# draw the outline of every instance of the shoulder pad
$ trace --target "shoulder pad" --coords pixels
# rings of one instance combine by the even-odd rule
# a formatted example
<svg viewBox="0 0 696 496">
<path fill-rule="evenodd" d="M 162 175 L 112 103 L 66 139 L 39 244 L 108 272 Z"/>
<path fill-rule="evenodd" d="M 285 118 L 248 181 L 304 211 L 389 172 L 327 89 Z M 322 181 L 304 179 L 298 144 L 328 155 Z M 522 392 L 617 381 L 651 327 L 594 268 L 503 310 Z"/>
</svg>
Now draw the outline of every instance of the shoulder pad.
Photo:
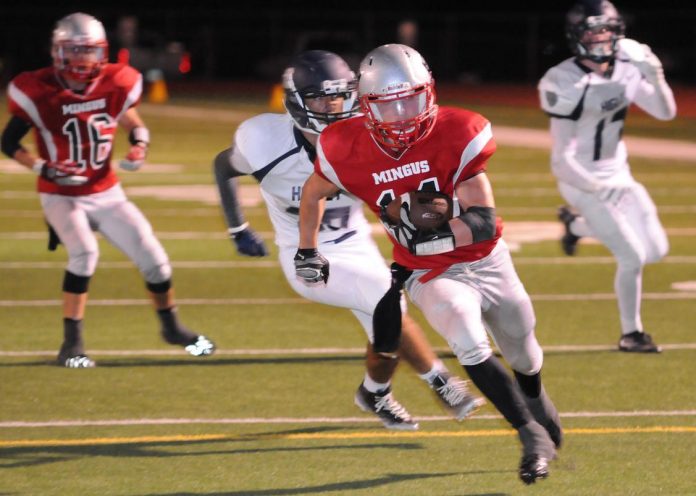
<svg viewBox="0 0 696 496">
<path fill-rule="evenodd" d="M 259 170 L 275 159 L 297 146 L 292 130 L 293 126 L 289 117 L 285 114 L 264 113 L 245 120 L 237 129 L 234 139 L 234 149 L 241 154 L 254 170 Z"/>
<path fill-rule="evenodd" d="M 539 82 L 538 87 L 541 108 L 551 116 L 565 118 L 572 118 L 573 113 L 577 110 L 582 101 L 589 82 L 588 74 L 584 72 L 570 59 L 548 70 Z"/>
</svg>

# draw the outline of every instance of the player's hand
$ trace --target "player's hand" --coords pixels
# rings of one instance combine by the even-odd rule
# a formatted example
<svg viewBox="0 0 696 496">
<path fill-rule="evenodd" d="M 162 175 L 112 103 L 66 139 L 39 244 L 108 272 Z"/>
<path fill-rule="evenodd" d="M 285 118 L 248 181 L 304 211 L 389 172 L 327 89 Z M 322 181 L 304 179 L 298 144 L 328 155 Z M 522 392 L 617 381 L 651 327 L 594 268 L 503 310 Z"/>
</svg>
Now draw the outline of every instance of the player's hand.
<svg viewBox="0 0 696 496">
<path fill-rule="evenodd" d="M 305 285 L 310 287 L 318 285 L 322 283 L 325 284 L 328 282 L 329 274 L 329 261 L 315 249 L 298 249 L 294 259 L 295 270 L 297 279 Z"/>
<path fill-rule="evenodd" d="M 129 171 L 136 171 L 141 168 L 144 163 L 147 153 L 147 144 L 141 142 L 134 145 L 132 145 L 126 157 L 119 162 L 119 167 L 124 170 Z"/>
<path fill-rule="evenodd" d="M 38 172 L 41 177 L 60 186 L 77 186 L 82 185 L 88 182 L 88 178 L 79 174 L 83 171 L 83 168 L 75 162 L 66 161 L 56 162 L 44 162 L 39 167 L 35 166 L 35 170 L 38 169 Z"/>
<path fill-rule="evenodd" d="M 630 183 L 623 181 L 618 181 L 608 180 L 601 183 L 595 192 L 595 196 L 603 203 L 611 203 L 615 205 L 619 203 L 626 191 L 630 189 L 632 185 Z"/>
<path fill-rule="evenodd" d="M 654 83 L 664 78 L 664 73 L 662 64 L 658 57 L 654 54 L 649 46 L 645 44 L 641 44 L 634 40 L 625 38 L 620 40 L 619 45 L 621 55 L 638 68 L 641 73 L 649 82 Z"/>
<path fill-rule="evenodd" d="M 396 223 L 391 222 L 386 216 L 382 216 L 385 226 L 397 242 L 408 249 L 413 253 L 413 243 L 419 231 L 410 219 L 410 195 L 406 193 L 400 196 L 402 202 L 399 212 L 400 222 Z"/>
<path fill-rule="evenodd" d="M 231 235 L 232 239 L 236 246 L 238 254 L 243 255 L 257 257 L 268 256 L 268 251 L 261 237 L 254 231 L 251 229 L 247 228 Z"/>
</svg>

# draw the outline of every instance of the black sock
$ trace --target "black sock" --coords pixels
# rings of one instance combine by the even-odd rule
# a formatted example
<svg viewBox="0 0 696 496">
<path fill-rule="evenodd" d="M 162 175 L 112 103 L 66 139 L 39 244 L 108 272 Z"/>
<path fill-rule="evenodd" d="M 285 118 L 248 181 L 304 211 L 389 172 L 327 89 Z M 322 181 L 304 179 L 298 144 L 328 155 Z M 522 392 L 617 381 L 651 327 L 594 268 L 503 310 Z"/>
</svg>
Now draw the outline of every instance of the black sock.
<svg viewBox="0 0 696 496">
<path fill-rule="evenodd" d="M 156 310 L 162 326 L 162 332 L 166 340 L 172 344 L 189 344 L 197 338 L 197 335 L 181 324 L 178 319 L 175 306 L 168 309 Z"/>
<path fill-rule="evenodd" d="M 472 381 L 478 388 L 491 402 L 513 427 L 517 429 L 532 420 L 531 416 L 520 394 L 514 386 L 509 375 L 501 363 L 495 356 L 491 356 L 485 361 L 476 365 L 464 367 Z"/>
<path fill-rule="evenodd" d="M 541 393 L 541 383 L 540 372 L 533 375 L 526 375 L 521 373 L 517 371 L 513 371 L 518 384 L 525 395 L 530 398 L 538 398 Z"/>
<path fill-rule="evenodd" d="M 83 319 L 77 320 L 69 318 L 63 318 L 64 332 L 64 345 L 72 346 L 77 345 L 82 343 Z"/>
</svg>

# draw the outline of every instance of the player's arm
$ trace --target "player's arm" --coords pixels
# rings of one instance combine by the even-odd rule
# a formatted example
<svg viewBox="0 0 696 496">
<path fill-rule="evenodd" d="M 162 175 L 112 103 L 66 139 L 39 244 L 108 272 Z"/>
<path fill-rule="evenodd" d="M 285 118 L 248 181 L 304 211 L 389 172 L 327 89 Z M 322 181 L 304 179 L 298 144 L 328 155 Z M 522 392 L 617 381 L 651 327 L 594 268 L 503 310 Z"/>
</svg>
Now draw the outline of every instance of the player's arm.
<svg viewBox="0 0 696 496">
<path fill-rule="evenodd" d="M 325 205 L 325 198 L 337 194 L 340 189 L 314 172 L 303 185 L 300 204 L 299 235 L 299 247 L 294 259 L 295 263 L 296 277 L 305 284 L 310 286 L 328 282 L 329 272 L 329 261 L 317 251 L 319 228 Z"/>
<path fill-rule="evenodd" d="M 127 133 L 129 142 L 131 146 L 128 153 L 124 159 L 119 162 L 119 165 L 122 169 L 130 171 L 136 171 L 143 165 L 147 154 L 150 142 L 150 134 L 148 129 L 139 115 L 135 107 L 131 107 L 119 118 L 118 123 Z"/>
<path fill-rule="evenodd" d="M 0 147 L 6 155 L 47 180 L 54 182 L 62 186 L 76 186 L 84 184 L 89 179 L 79 175 L 79 165 L 72 163 L 49 163 L 22 146 L 21 141 L 31 128 L 31 124 L 16 116 L 12 116 L 8 122 L 0 138 Z"/>
<path fill-rule="evenodd" d="M 550 130 L 552 138 L 551 159 L 551 168 L 554 175 L 563 182 L 587 192 L 597 192 L 602 186 L 602 182 L 593 176 L 576 158 L 577 121 L 569 119 L 550 117 Z"/>
<path fill-rule="evenodd" d="M 238 199 L 238 177 L 246 174 L 239 170 L 249 170 L 249 166 L 246 160 L 236 147 L 226 149 L 217 154 L 213 163 L 214 176 L 216 181 L 221 202 L 221 206 L 228 226 L 228 232 L 240 255 L 253 256 L 268 256 L 268 251 L 263 241 L 259 235 L 249 228 L 249 223 L 245 221 Z"/>
<path fill-rule="evenodd" d="M 456 247 L 465 246 L 495 238 L 496 226 L 495 203 L 491 185 L 486 173 L 482 172 L 458 184 L 454 190 L 459 203 L 461 213 L 449 221 L 449 225 L 454 235 Z"/>
</svg>

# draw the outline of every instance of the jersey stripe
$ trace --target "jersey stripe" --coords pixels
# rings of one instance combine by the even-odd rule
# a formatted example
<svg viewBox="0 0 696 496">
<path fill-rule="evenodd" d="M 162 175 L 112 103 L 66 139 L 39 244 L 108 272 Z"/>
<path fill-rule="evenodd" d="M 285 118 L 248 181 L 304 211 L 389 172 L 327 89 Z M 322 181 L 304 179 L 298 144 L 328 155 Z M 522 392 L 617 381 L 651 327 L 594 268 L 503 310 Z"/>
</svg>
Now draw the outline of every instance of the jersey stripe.
<svg viewBox="0 0 696 496">
<path fill-rule="evenodd" d="M 298 146 L 290 150 L 281 156 L 275 159 L 270 163 L 262 168 L 252 173 L 253 176 L 260 184 L 265 177 L 274 167 L 287 158 L 295 154 L 299 153 L 302 148 L 302 145 L 298 145 Z"/>
<path fill-rule="evenodd" d="M 37 108 L 33 101 L 13 83 L 10 83 L 8 91 L 10 98 L 16 102 L 32 120 L 35 126 L 39 131 L 49 154 L 50 161 L 54 162 L 57 161 L 57 149 L 51 133 L 45 126 Z"/>
<path fill-rule="evenodd" d="M 319 159 L 319 171 L 324 178 L 331 182 L 342 190 L 344 191 L 348 191 L 342 184 L 337 175 L 333 167 L 328 160 L 325 155 L 322 148 L 321 144 L 321 140 L 319 140 L 316 148 Z"/>
<path fill-rule="evenodd" d="M 118 115 L 116 117 L 116 121 L 118 122 L 124 113 L 138 102 L 141 96 L 142 92 L 142 76 L 138 75 L 137 81 L 129 92 L 122 108 Z"/>
<path fill-rule="evenodd" d="M 459 177 L 468 164 L 477 157 L 492 138 L 492 133 L 491 124 L 487 123 L 485 127 L 480 131 L 478 135 L 471 140 L 466 147 L 463 152 L 460 159 L 460 164 L 453 178 L 453 184 L 456 186 Z"/>
</svg>

